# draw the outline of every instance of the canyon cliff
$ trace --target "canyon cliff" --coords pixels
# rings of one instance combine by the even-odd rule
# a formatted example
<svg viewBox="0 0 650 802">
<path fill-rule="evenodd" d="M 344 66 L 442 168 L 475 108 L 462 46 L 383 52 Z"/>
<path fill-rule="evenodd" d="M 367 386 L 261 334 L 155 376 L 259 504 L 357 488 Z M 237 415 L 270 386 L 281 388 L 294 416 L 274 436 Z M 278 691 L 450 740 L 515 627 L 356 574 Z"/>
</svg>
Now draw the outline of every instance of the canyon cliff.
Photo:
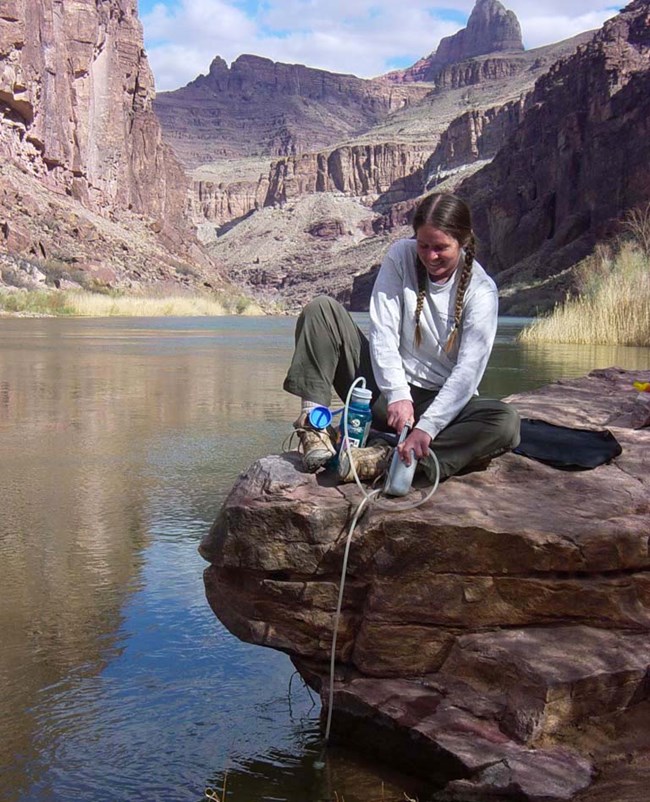
<svg viewBox="0 0 650 802">
<path fill-rule="evenodd" d="M 485 46 L 499 47 L 499 40 L 511 47 L 448 64 L 446 54 L 465 55 L 460 45 L 479 49 L 480 36 L 461 37 L 442 48 L 444 59 L 436 65 L 436 80 L 425 82 L 417 71 L 400 84 L 429 89 L 423 97 L 392 113 L 353 139 L 320 150 L 284 155 L 256 176 L 254 206 L 238 205 L 241 218 L 256 210 L 245 230 L 247 238 L 256 237 L 253 220 L 269 206 L 297 208 L 311 192 L 354 199 L 366 213 L 358 226 L 377 244 L 354 256 L 355 236 L 341 235 L 335 258 L 311 255 L 306 225 L 300 254 L 293 243 L 290 258 L 276 254 L 271 265 L 261 247 L 248 265 L 237 250 L 238 225 L 214 241 L 213 252 L 245 284 L 248 268 L 262 294 L 265 280 L 278 289 L 289 308 L 297 308 L 312 295 L 314 282 L 328 290 L 325 269 L 336 271 L 336 296 L 363 309 L 368 300 L 361 297 L 372 284 L 363 279 L 361 259 L 370 256 L 365 272 L 373 270 L 391 238 L 407 235 L 409 215 L 419 195 L 435 189 L 456 191 L 468 199 L 474 212 L 480 260 L 499 281 L 503 313 L 532 314 L 549 309 L 575 287 L 572 267 L 617 232 L 626 213 L 650 202 L 650 130 L 650 27 L 647 2 L 636 0 L 598 31 L 534 51 L 522 51 L 509 33 L 506 11 L 498 14 L 503 38 Z M 227 181 L 211 185 L 216 195 L 231 192 Z M 282 238 L 282 218 L 273 218 L 277 236 Z M 484 13 L 495 4 L 480 2 L 474 11 Z M 340 286 L 340 270 L 348 274 L 348 290 Z M 394 72 L 382 79 L 387 85 L 397 80 Z M 222 227 L 229 222 L 222 218 L 214 223 Z M 260 217 L 260 232 L 269 229 Z"/>
<path fill-rule="evenodd" d="M 650 199 L 650 8 L 645 0 L 635 0 L 620 14 L 605 24 L 590 42 L 538 80 L 521 120 L 489 165 L 462 184 L 459 190 L 471 203 L 482 248 L 480 255 L 502 287 L 510 288 L 502 308 L 509 312 L 526 311 L 535 303 L 549 304 L 558 296 L 554 278 L 593 250 L 595 244 L 617 232 L 620 221 L 627 211 L 647 204 Z"/>
<path fill-rule="evenodd" d="M 351 75 L 336 74 L 296 64 L 277 63 L 255 55 L 241 55 L 229 68 L 221 57 L 214 58 L 207 75 L 201 75 L 186 86 L 175 91 L 159 93 L 153 105 L 164 129 L 166 138 L 188 168 L 219 159 L 257 155 L 286 156 L 326 147 L 368 129 L 392 112 L 410 105 L 426 94 L 425 88 L 392 86 L 382 81 L 364 80 Z"/>
<path fill-rule="evenodd" d="M 234 281 L 248 287 L 261 300 L 269 300 L 271 292 L 279 294 L 286 309 L 297 309 L 313 295 L 314 285 L 359 309 L 367 308 L 367 293 L 372 286 L 358 274 L 375 266 L 391 237 L 400 236 L 415 198 L 435 187 L 451 188 L 490 160 L 523 119 L 535 80 L 549 70 L 554 63 L 591 38 L 586 34 L 574 39 L 526 53 L 518 51 L 481 56 L 444 67 L 439 79 L 452 85 L 411 84 L 427 91 L 420 99 L 394 111 L 360 135 L 330 147 L 266 159 L 261 155 L 216 160 L 193 170 L 194 183 L 190 203 L 191 212 L 216 259 L 223 264 Z M 341 231 L 340 237 L 319 241 L 315 250 L 313 227 L 306 219 L 302 228 L 296 229 L 296 220 L 305 218 L 309 205 L 306 200 L 311 194 L 329 195 L 332 219 L 312 221 Z M 288 243 L 284 251 L 263 241 L 271 229 L 274 239 Z M 362 255 L 358 247 L 362 231 L 369 240 Z M 284 216 L 265 212 L 274 208 L 286 210 Z"/>
<path fill-rule="evenodd" d="M 83 0 L 65 4 L 51 0 L 32 4 L 24 0 L 6 0 L 0 20 L 0 152 L 3 162 L 0 172 L 0 243 L 4 278 L 16 282 L 37 275 L 42 282 L 56 262 L 56 272 L 71 281 L 85 272 L 87 279 L 120 287 L 167 280 L 184 284 L 194 279 L 222 281 L 195 239 L 185 212 L 188 179 L 178 160 L 162 139 L 160 125 L 153 111 L 154 83 L 145 53 L 136 0 L 109 0 L 99 3 Z"/>
<path fill-rule="evenodd" d="M 201 288 L 222 286 L 225 274 L 266 301 L 278 293 L 287 310 L 297 308 L 319 287 L 363 309 L 371 281 L 367 281 L 391 238 L 408 234 L 408 216 L 419 196 L 434 189 L 460 191 L 474 208 L 482 260 L 501 284 L 503 312 L 528 313 L 549 307 L 572 287 L 569 268 L 615 230 L 622 213 L 649 200 L 648 151 L 648 4 L 637 0 L 596 34 L 587 34 L 553 45 L 524 52 L 517 18 L 496 0 L 478 0 L 466 27 L 407 70 L 368 80 L 242 55 L 229 67 L 217 56 L 208 72 L 181 89 L 155 97 L 134 0 L 28 3 L 24 0 L 6 0 L 0 22 L 0 244 L 4 283 L 20 283 L 28 272 L 38 282 L 77 282 L 129 288 L 162 282 Z M 324 203 L 312 203 L 309 196 L 323 196 Z M 207 248 L 198 245 L 195 229 Z"/>
<path fill-rule="evenodd" d="M 217 55 L 207 72 L 177 91 L 161 93 L 153 103 L 162 123 L 165 138 L 188 168 L 195 172 L 190 208 L 196 224 L 212 222 L 219 228 L 262 207 L 285 202 L 311 192 L 341 192 L 373 204 L 380 195 L 382 209 L 422 192 L 424 162 L 431 156 L 447 126 L 469 109 L 485 113 L 492 107 L 517 101 L 568 47 L 563 44 L 524 53 L 517 18 L 496 0 L 479 0 L 464 30 L 440 43 L 436 77 L 394 73 L 370 81 L 248 55 L 239 56 L 230 67 Z M 234 174 L 230 167 L 235 161 L 246 168 Z M 468 146 L 468 161 L 479 159 Z"/>
<path fill-rule="evenodd" d="M 272 163 L 270 169 L 270 182 L 264 205 L 280 204 L 308 193 L 319 192 L 338 192 L 358 197 L 370 196 L 374 197 L 392 191 L 400 199 L 403 192 L 410 196 L 419 192 L 421 180 L 419 173 L 424 165 L 429 151 L 425 148 L 400 143 L 343 145 L 329 152 L 311 153 L 283 159 Z M 401 183 L 401 193 L 395 187 L 396 183 Z"/>
</svg>

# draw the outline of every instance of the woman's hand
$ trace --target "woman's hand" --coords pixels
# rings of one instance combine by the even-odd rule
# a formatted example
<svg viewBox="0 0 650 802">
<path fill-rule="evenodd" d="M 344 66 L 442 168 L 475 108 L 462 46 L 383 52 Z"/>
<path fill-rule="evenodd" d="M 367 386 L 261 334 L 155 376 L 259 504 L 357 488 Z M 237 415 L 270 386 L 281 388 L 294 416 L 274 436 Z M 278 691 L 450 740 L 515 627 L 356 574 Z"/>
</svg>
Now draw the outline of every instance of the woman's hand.
<svg viewBox="0 0 650 802">
<path fill-rule="evenodd" d="M 414 421 L 414 409 L 412 401 L 408 400 L 401 400 L 392 403 L 387 406 L 387 424 L 391 427 L 399 434 L 407 423 L 412 426 Z"/>
<path fill-rule="evenodd" d="M 408 466 L 411 464 L 411 451 L 413 451 L 416 459 L 419 460 L 427 455 L 432 438 L 424 431 L 420 429 L 414 428 L 402 444 L 398 445 L 397 449 L 401 460 Z"/>
</svg>

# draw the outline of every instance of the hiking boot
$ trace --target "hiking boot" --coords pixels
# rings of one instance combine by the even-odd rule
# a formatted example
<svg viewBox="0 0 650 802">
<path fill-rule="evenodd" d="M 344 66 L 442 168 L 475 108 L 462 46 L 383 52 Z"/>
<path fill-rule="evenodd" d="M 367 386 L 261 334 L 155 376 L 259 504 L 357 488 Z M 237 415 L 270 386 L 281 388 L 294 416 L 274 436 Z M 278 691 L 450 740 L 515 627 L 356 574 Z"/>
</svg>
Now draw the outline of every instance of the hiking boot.
<svg viewBox="0 0 650 802">
<path fill-rule="evenodd" d="M 334 445 L 336 433 L 332 427 L 322 430 L 316 429 L 309 423 L 308 413 L 302 413 L 293 425 L 299 439 L 299 451 L 302 457 L 303 466 L 307 472 L 313 473 L 326 464 L 337 453 Z"/>
<path fill-rule="evenodd" d="M 392 452 L 392 448 L 388 444 L 379 442 L 373 445 L 362 448 L 352 448 L 351 451 L 357 475 L 360 481 L 371 481 L 385 473 L 389 466 Z M 337 471 L 338 479 L 342 482 L 350 482 L 355 481 L 347 449 L 342 448 L 339 454 Z"/>
</svg>

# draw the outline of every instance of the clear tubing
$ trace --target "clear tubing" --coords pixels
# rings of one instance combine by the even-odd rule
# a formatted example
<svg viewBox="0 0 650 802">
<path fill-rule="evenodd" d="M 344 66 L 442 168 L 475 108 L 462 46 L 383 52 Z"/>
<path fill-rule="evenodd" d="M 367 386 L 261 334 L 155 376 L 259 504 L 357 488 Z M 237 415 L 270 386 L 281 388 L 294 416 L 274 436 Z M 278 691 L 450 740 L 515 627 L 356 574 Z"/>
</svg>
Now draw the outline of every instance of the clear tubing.
<svg viewBox="0 0 650 802">
<path fill-rule="evenodd" d="M 349 554 L 352 537 L 359 519 L 365 507 L 372 503 L 380 509 L 388 511 L 398 511 L 414 509 L 429 500 L 436 491 L 439 484 L 440 472 L 438 460 L 430 448 L 429 453 L 433 457 L 436 468 L 436 478 L 429 492 L 416 502 L 400 503 L 382 503 L 377 497 L 383 492 L 379 489 L 368 493 L 360 481 L 352 457 L 352 451 L 347 434 L 348 410 L 353 389 L 359 384 L 366 386 L 365 378 L 360 377 L 353 382 L 348 392 L 343 410 L 343 437 L 354 479 L 363 496 L 355 511 L 347 536 L 343 560 L 340 585 L 334 622 L 330 660 L 329 694 L 323 752 L 320 760 L 316 761 L 315 767 L 320 768 L 323 764 L 324 751 L 329 740 L 333 709 L 333 701 L 336 648 Z"/>
<path fill-rule="evenodd" d="M 343 560 L 341 578 L 336 611 L 334 621 L 330 661 L 329 694 L 329 700 L 325 734 L 325 746 L 329 739 L 332 718 L 333 704 L 335 661 L 337 638 L 344 591 L 346 573 L 351 541 L 358 520 L 365 507 L 369 504 L 373 497 L 381 491 L 377 490 L 369 494 L 364 494 L 364 497 L 357 507 L 350 526 L 347 537 Z"/>
</svg>

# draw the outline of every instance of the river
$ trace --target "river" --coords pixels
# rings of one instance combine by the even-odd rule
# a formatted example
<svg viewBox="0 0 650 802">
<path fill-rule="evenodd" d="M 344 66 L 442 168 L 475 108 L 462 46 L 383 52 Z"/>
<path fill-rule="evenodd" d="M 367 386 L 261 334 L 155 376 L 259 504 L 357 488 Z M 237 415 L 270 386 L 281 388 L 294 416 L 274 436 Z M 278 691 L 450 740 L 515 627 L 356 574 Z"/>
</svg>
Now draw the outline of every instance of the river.
<svg viewBox="0 0 650 802">
<path fill-rule="evenodd" d="M 238 473 L 259 456 L 279 451 L 297 411 L 297 400 L 283 393 L 281 385 L 291 352 L 294 320 L 287 318 L 225 318 L 167 319 L 0 319 L 0 548 L 2 600 L 0 611 L 0 800 L 8 802 L 200 802 L 208 789 L 227 785 L 227 798 L 237 802 L 280 800 L 295 802 L 396 800 L 419 792 L 416 784 L 346 752 L 332 750 L 325 771 L 317 771 L 319 705 L 296 675 L 286 655 L 239 642 L 222 627 L 205 602 L 198 546 Z M 650 349 L 574 346 L 522 346 L 513 340 L 523 321 L 504 318 L 481 392 L 500 397 L 608 365 L 649 370 Z"/>
</svg>

